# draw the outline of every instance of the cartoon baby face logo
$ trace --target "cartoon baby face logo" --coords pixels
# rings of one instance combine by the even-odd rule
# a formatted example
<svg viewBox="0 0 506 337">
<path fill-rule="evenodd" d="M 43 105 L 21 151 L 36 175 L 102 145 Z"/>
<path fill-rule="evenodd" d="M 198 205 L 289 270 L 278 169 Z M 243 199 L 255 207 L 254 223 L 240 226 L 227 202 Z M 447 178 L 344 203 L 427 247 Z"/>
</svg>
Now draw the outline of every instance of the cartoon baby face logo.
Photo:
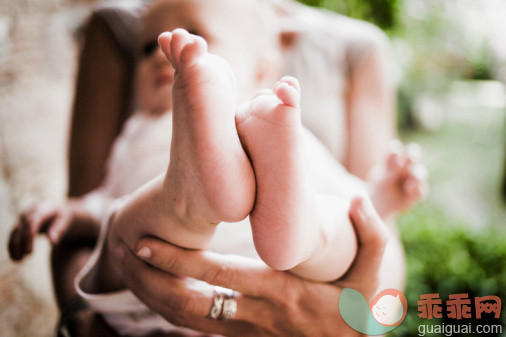
<svg viewBox="0 0 506 337">
<path fill-rule="evenodd" d="M 371 313 L 372 313 L 375 320 L 383 326 L 398 326 L 403 320 L 407 311 L 407 301 L 404 295 L 399 291 L 395 289 L 386 289 L 379 293 L 372 302 L 370 306 Z"/>
<path fill-rule="evenodd" d="M 405 317 L 408 307 L 406 298 L 399 290 L 393 289 L 388 289 L 381 291 L 369 304 L 366 300 L 358 291 L 348 288 L 344 288 L 341 294 L 339 302 L 339 310 L 344 321 L 352 328 L 357 331 L 367 335 L 381 335 L 391 331 L 401 324 Z"/>
</svg>

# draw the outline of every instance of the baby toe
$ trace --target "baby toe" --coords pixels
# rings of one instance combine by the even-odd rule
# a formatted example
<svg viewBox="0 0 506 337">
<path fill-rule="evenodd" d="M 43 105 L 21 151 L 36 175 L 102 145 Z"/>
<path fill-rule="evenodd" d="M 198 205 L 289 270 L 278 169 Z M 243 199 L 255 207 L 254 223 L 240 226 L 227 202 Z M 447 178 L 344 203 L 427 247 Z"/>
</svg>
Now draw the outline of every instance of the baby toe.
<svg viewBox="0 0 506 337">
<path fill-rule="evenodd" d="M 292 87 L 298 92 L 300 93 L 300 86 L 299 82 L 296 78 L 289 76 L 283 76 L 278 83 L 282 82 L 285 83 L 286 83 Z"/>
<path fill-rule="evenodd" d="M 161 34 L 160 34 L 158 38 L 158 43 L 162 51 L 166 56 L 168 60 L 172 63 L 173 61 L 170 47 L 172 38 L 172 33 L 170 32 L 165 32 Z"/>
<path fill-rule="evenodd" d="M 279 81 L 275 86 L 273 90 L 276 95 L 283 103 L 285 105 L 295 108 L 299 108 L 300 102 L 300 95 L 298 91 L 291 85 L 283 81 Z"/>
<path fill-rule="evenodd" d="M 180 67 L 180 63 L 181 53 L 184 47 L 192 40 L 190 34 L 186 30 L 178 28 L 172 32 L 172 38 L 170 42 L 170 52 L 172 56 L 173 60 L 173 66 L 176 68 Z"/>
<path fill-rule="evenodd" d="M 191 36 L 192 41 L 186 44 L 183 48 L 181 52 L 180 61 L 180 66 L 190 66 L 195 64 L 198 60 L 200 56 L 204 55 L 207 51 L 207 44 L 203 38 L 196 36 Z"/>
</svg>

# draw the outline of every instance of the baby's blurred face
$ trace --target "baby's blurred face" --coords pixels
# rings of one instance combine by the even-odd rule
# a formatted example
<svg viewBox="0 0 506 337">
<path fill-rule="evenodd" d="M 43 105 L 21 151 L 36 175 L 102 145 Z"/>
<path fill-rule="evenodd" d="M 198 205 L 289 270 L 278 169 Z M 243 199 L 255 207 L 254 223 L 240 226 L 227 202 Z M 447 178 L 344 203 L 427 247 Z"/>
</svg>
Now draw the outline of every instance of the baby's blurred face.
<svg viewBox="0 0 506 337">
<path fill-rule="evenodd" d="M 161 113 L 172 108 L 172 100 L 171 95 L 172 89 L 172 85 L 174 78 L 174 71 L 171 65 L 159 48 L 156 40 L 143 44 L 139 61 L 137 68 L 136 79 L 136 91 L 141 104 L 143 108 L 153 113 Z"/>
<path fill-rule="evenodd" d="M 230 2 L 235 0 L 165 0 L 154 4 L 148 11 L 142 22 L 141 45 L 141 57 L 138 70 L 137 89 L 142 104 L 149 110 L 171 109 L 171 100 L 170 96 L 173 79 L 173 69 L 160 50 L 157 44 L 157 38 L 163 31 L 171 31 L 177 28 L 183 28 L 193 34 L 201 36 L 207 41 L 209 51 L 226 59 L 230 64 L 236 77 L 238 93 L 240 99 L 250 96 L 260 88 L 255 88 L 256 64 L 258 55 L 250 44 L 250 36 L 254 36 L 254 27 L 245 34 L 246 30 L 237 28 L 245 24 L 244 19 L 248 17 L 239 5 L 229 6 Z"/>
</svg>

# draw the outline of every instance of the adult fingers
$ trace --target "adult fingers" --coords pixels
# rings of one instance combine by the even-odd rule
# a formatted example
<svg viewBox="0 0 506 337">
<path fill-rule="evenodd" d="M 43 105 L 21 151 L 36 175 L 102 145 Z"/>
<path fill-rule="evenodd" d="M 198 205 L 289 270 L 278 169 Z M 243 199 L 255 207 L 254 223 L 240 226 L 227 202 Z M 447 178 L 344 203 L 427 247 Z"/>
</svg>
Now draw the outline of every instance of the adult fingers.
<svg viewBox="0 0 506 337">
<path fill-rule="evenodd" d="M 378 271 L 381 265 L 383 259 L 383 255 L 388 238 L 388 232 L 386 226 L 375 210 L 369 198 L 365 195 L 356 197 L 351 202 L 349 214 L 356 231 L 359 246 L 356 258 L 350 270 L 346 275 L 344 281 L 347 283 L 359 284 L 362 282 L 368 283 L 372 280 L 377 279 Z"/>
<path fill-rule="evenodd" d="M 350 206 L 350 216 L 356 231 L 359 244 L 361 247 L 361 252 L 357 255 L 357 259 L 362 254 L 382 251 L 386 244 L 388 234 L 386 226 L 376 211 L 369 197 L 365 195 L 361 195 L 354 198 L 353 199 Z"/>
<path fill-rule="evenodd" d="M 137 255 L 145 261 L 158 268 L 174 274 L 187 276 L 210 284 L 232 289 L 247 295 L 256 297 L 271 298 L 276 295 L 277 289 L 281 288 L 284 281 L 285 273 L 272 270 L 260 261 L 236 255 L 224 255 L 206 251 L 199 251 L 183 249 L 154 238 L 147 237 L 140 240 L 137 245 Z"/>
<path fill-rule="evenodd" d="M 178 324 L 183 317 L 196 317 L 205 318 L 210 312 L 215 295 L 214 288 L 210 285 L 200 281 L 179 277 L 148 265 L 136 256 L 132 251 L 121 243 L 118 255 L 120 262 L 120 273 L 124 281 L 133 292 L 144 302 L 154 310 L 170 320 L 176 320 Z M 237 312 L 232 320 L 245 321 L 256 321 L 255 314 L 266 310 L 265 303 L 261 300 L 238 293 L 236 297 L 237 305 Z"/>
<path fill-rule="evenodd" d="M 30 211 L 26 213 L 25 218 L 29 224 L 32 235 L 39 233 L 41 233 L 45 231 L 48 223 L 58 214 L 60 208 L 49 203 L 40 203 L 34 208 Z"/>
</svg>

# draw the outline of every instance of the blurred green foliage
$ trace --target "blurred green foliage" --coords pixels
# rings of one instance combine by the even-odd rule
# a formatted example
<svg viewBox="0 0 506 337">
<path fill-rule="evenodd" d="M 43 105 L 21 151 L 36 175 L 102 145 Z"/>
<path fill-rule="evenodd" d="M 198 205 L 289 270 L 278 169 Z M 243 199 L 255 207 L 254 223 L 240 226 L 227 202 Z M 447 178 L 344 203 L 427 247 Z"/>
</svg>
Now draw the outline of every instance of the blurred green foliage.
<svg viewBox="0 0 506 337">
<path fill-rule="evenodd" d="M 394 28 L 397 23 L 397 15 L 399 12 L 399 8 L 402 0 L 297 0 L 300 2 L 310 6 L 320 7 L 335 11 L 350 17 L 372 22 L 381 28 L 387 30 Z"/>
<path fill-rule="evenodd" d="M 483 40 L 482 44 L 470 50 L 466 53 L 466 57 L 468 65 L 463 72 L 463 76 L 464 78 L 480 80 L 486 80 L 493 79 L 494 75 L 492 69 L 492 64 L 494 63 L 491 50 L 487 42 Z"/>
<path fill-rule="evenodd" d="M 408 302 L 408 311 L 405 321 L 388 336 L 418 336 L 418 327 L 422 324 L 502 324 L 506 329 L 506 313 L 501 314 L 502 322 L 493 318 L 485 320 L 465 319 L 458 321 L 444 317 L 442 320 L 427 320 L 418 318 L 418 311 L 417 302 L 422 294 L 439 293 L 442 300 L 444 313 L 445 303 L 449 294 L 468 293 L 473 307 L 475 296 L 497 295 L 506 302 L 506 237 L 503 232 L 487 228 L 486 230 L 472 230 L 465 224 L 448 217 L 441 211 L 426 204 L 422 204 L 411 212 L 399 218 L 399 222 L 402 239 L 405 247 L 407 262 L 407 287 L 405 292 Z M 495 336 L 491 334 L 486 336 Z"/>
</svg>

